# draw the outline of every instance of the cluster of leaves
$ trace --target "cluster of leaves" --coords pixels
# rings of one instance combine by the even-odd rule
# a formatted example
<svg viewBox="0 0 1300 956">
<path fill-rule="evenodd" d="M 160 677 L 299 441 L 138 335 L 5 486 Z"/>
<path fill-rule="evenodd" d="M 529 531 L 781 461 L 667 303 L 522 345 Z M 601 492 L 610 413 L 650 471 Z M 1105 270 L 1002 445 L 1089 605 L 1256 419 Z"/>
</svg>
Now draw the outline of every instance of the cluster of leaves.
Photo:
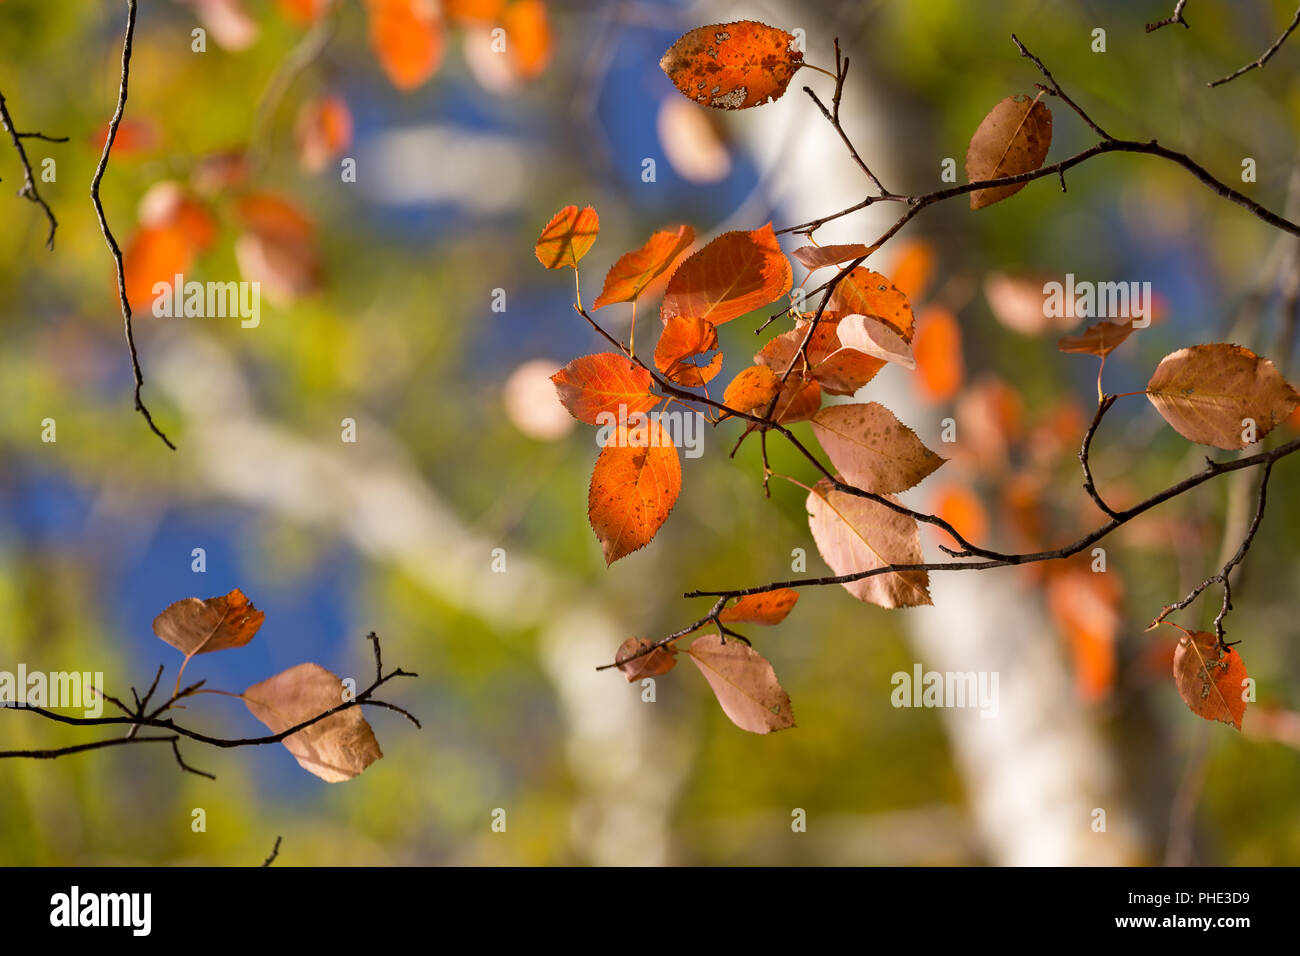
<svg viewBox="0 0 1300 956">
<path fill-rule="evenodd" d="M 192 597 L 175 602 L 153 620 L 154 635 L 184 654 L 173 699 L 200 693 L 220 693 L 241 698 L 251 713 L 276 735 L 338 707 L 349 699 L 350 692 L 340 677 L 317 664 L 306 661 L 251 686 L 238 695 L 204 689 L 201 682 L 181 690 L 180 679 L 193 656 L 247 645 L 261 627 L 264 616 L 237 587 L 226 595 L 204 599 Z M 330 783 L 352 779 L 383 755 L 372 729 L 358 707 L 351 707 L 332 714 L 284 738 L 282 743 L 304 769 Z"/>
<path fill-rule="evenodd" d="M 805 487 L 811 536 L 826 563 L 853 597 L 888 609 L 931 604 L 918 521 L 935 524 L 954 535 L 964 556 L 997 554 L 969 544 L 948 521 L 905 508 L 894 496 L 915 486 L 946 462 L 877 401 L 823 404 L 824 396 L 854 396 L 888 363 L 916 369 L 916 321 L 908 298 L 891 279 L 862 265 L 879 245 L 803 246 L 791 254 L 809 273 L 839 267 L 814 311 L 792 293 L 792 268 L 771 226 L 722 234 L 682 259 L 695 238 L 689 225 L 658 232 L 611 267 L 592 311 L 617 303 L 632 303 L 632 332 L 627 345 L 610 336 L 582 305 L 579 262 L 595 242 L 600 225 L 595 209 L 566 206 L 542 229 L 535 255 L 545 268 L 574 268 L 578 312 L 618 350 L 575 358 L 553 377 L 561 402 L 577 420 L 613 427 L 596 461 L 589 492 L 589 517 L 608 564 L 648 544 L 668 517 L 681 490 L 681 466 L 671 438 L 652 415 L 676 403 L 701 410 L 715 425 L 728 417 L 746 420 L 745 433 L 776 431 L 795 444 L 822 473 L 815 485 Z M 1174 429 L 1192 442 L 1238 450 L 1261 439 L 1300 405 L 1300 396 L 1270 362 L 1239 346 L 1219 343 L 1180 348 L 1158 364 L 1143 394 Z M 789 702 L 769 664 L 728 623 L 776 624 L 798 600 L 794 589 L 770 587 L 718 605 L 705 619 L 663 640 L 628 639 L 614 659 L 630 681 L 665 673 L 676 665 L 677 641 L 696 634 L 686 651 L 710 683 L 726 715 L 744 729 L 763 734 L 793 726 Z M 677 40 L 660 64 L 679 91 L 698 103 L 727 110 L 753 107 L 780 97 L 804 62 L 793 34 L 750 21 L 698 27 Z M 1052 117 L 1039 96 L 1005 98 L 978 124 L 966 155 L 966 171 L 971 184 L 1017 177 L 1041 169 L 1051 145 Z M 1193 712 L 1240 726 L 1244 669 L 1239 656 L 1213 635 L 1187 632 L 1174 661 L 1176 685 Z M 718 327 L 789 295 L 794 328 L 773 336 L 715 400 L 707 388 L 722 367 Z M 1135 331 L 1131 322 L 1103 322 L 1061 340 L 1060 350 L 1105 357 Z M 660 330 L 651 365 L 636 353 L 636 302 L 661 287 Z M 974 211 L 1015 194 L 1029 179 L 969 190 Z M 788 428 L 807 421 L 832 467 L 823 467 Z M 1102 391 L 1098 374 L 1099 416 L 1115 400 Z M 960 335 L 954 318 L 948 315 L 946 339 Z"/>
</svg>

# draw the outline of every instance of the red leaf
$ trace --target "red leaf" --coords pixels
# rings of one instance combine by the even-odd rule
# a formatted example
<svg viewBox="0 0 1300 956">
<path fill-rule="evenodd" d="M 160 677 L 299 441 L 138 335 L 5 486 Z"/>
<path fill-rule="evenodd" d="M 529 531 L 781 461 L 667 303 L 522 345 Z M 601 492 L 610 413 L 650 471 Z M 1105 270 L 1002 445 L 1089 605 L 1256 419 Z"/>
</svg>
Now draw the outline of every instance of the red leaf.
<svg viewBox="0 0 1300 956">
<path fill-rule="evenodd" d="M 725 109 L 741 109 L 760 105 L 783 95 L 793 75 L 802 65 L 803 56 L 793 35 L 753 20 L 697 27 L 680 37 L 661 59 L 660 66 L 683 95 L 704 105 Z"/>
<path fill-rule="evenodd" d="M 649 411 L 660 399 L 648 392 L 654 380 L 647 370 L 621 354 L 610 352 L 580 357 L 572 361 L 552 377 L 561 401 L 576 419 L 591 425 L 612 424 L 610 420 L 599 420 L 600 415 L 614 415 L 614 421 L 626 423 L 635 414 Z"/>
</svg>

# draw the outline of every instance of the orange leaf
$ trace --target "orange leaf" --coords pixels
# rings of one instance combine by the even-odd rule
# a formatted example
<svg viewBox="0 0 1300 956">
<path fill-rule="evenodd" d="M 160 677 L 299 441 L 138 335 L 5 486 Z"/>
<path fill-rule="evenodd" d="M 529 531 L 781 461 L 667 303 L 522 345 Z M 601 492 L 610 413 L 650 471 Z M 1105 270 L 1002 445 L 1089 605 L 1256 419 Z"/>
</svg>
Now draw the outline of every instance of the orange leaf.
<svg viewBox="0 0 1300 956">
<path fill-rule="evenodd" d="M 578 207 L 569 205 L 557 212 L 542 231 L 535 247 L 535 254 L 544 267 L 551 269 L 567 266 L 577 269 L 577 263 L 593 246 L 599 230 L 599 222 L 597 212 L 590 205 L 579 211 Z"/>
<path fill-rule="evenodd" d="M 676 665 L 677 648 L 671 645 L 660 647 L 632 660 L 626 659 L 652 645 L 652 641 L 632 637 L 623 642 L 615 654 L 615 661 L 630 683 L 646 678 L 658 676 L 668 672 Z"/>
<path fill-rule="evenodd" d="M 226 595 L 203 600 L 191 597 L 174 603 L 153 620 L 153 630 L 155 635 L 184 654 L 185 658 L 180 670 L 181 675 L 192 656 L 199 654 L 245 646 L 254 636 L 264 621 L 264 613 L 256 609 L 239 588 L 235 588 Z"/>
<path fill-rule="evenodd" d="M 193 256 L 193 245 L 182 227 L 177 224 L 141 228 L 127 242 L 123 255 L 123 264 L 127 299 L 133 309 L 143 311 L 154 298 L 154 285 L 161 282 L 174 283 L 176 275 L 185 273 L 191 264 Z"/>
<path fill-rule="evenodd" d="M 1206 632 L 1184 633 L 1174 654 L 1173 673 L 1178 692 L 1192 712 L 1206 719 L 1228 723 L 1240 730 L 1246 706 L 1245 685 L 1248 674 L 1239 654 L 1229 647 L 1218 647 L 1216 635 Z"/>
<path fill-rule="evenodd" d="M 675 232 L 657 231 L 638 249 L 624 254 L 607 273 L 601 294 L 592 305 L 595 310 L 610 303 L 635 301 L 649 284 L 675 261 L 678 256 L 694 242 L 694 231 L 689 225 L 681 225 Z"/>
<path fill-rule="evenodd" d="M 934 514 L 947 522 L 969 541 L 978 542 L 984 540 L 988 532 L 988 519 L 987 514 L 978 496 L 966 486 L 950 482 L 938 487 L 933 496 L 931 505 Z M 951 537 L 945 532 L 941 531 L 945 538 Z"/>
<path fill-rule="evenodd" d="M 863 267 L 857 267 L 837 284 L 825 309 L 824 318 L 840 319 L 852 314 L 872 316 L 893 327 L 905 341 L 911 342 L 915 321 L 911 306 L 906 295 L 884 276 Z"/>
<path fill-rule="evenodd" d="M 816 381 L 802 386 L 793 375 L 778 398 L 773 419 L 780 423 L 789 424 L 807 420 L 813 417 L 821 407 L 822 399 L 822 388 Z"/>
<path fill-rule="evenodd" d="M 724 642 L 719 634 L 709 634 L 697 638 L 687 649 L 687 653 L 708 682 L 725 714 L 740 728 L 758 734 L 765 734 L 795 726 L 789 698 L 779 683 L 769 662 L 742 641 L 733 638 Z"/>
<path fill-rule="evenodd" d="M 122 157 L 154 149 L 159 144 L 160 135 L 156 126 L 149 120 L 126 117 L 119 123 L 111 152 L 114 157 Z M 110 123 L 105 123 L 97 132 L 93 140 L 94 147 L 101 152 L 107 139 Z"/>
<path fill-rule="evenodd" d="M 778 376 L 772 369 L 762 365 L 755 365 L 742 370 L 725 389 L 723 403 L 738 412 L 749 412 L 761 407 L 765 408 L 781 389 L 782 384 Z"/>
<path fill-rule="evenodd" d="M 541 74 L 550 61 L 552 50 L 552 38 L 545 5 L 541 0 L 515 0 L 505 11 L 503 26 L 506 32 L 508 47 L 517 74 L 521 79 L 530 80 Z"/>
<path fill-rule="evenodd" d="M 1047 581 L 1048 608 L 1055 623 L 1066 639 L 1071 651 L 1077 692 L 1083 701 L 1094 702 L 1106 696 L 1114 687 L 1116 674 L 1116 641 L 1122 621 L 1119 608 L 1121 594 L 1115 578 L 1109 572 L 1094 573 L 1085 566 L 1077 565 L 1055 571 Z"/>
<path fill-rule="evenodd" d="M 790 264 L 780 249 L 770 223 L 760 229 L 748 232 L 734 231 L 719 236 L 684 261 L 670 277 L 660 315 L 665 321 L 678 314 L 706 319 L 716 326 L 746 314 L 773 301 L 791 289 L 792 275 Z"/>
<path fill-rule="evenodd" d="M 552 377 L 561 401 L 573 416 L 580 421 L 594 425 L 628 423 L 633 415 L 649 411 L 660 399 L 649 393 L 654 379 L 647 370 L 621 354 L 609 352 L 580 357 L 572 361 Z"/>
<path fill-rule="evenodd" d="M 404 91 L 412 90 L 424 83 L 438 70 L 443 54 L 443 29 L 435 0 L 366 0 L 370 42 L 382 67 L 395 87 Z"/>
<path fill-rule="evenodd" d="M 352 142 L 353 132 L 352 116 L 346 102 L 339 96 L 329 95 L 303 103 L 296 120 L 295 133 L 300 165 L 308 172 L 319 172 L 326 164 L 349 148 Z"/>
<path fill-rule="evenodd" d="M 936 403 L 948 401 L 960 390 L 965 374 L 960 326 L 952 312 L 943 306 L 931 306 L 922 314 L 912 346 L 919 374 L 915 380 L 923 398 Z"/>
<path fill-rule="evenodd" d="M 723 622 L 736 623 L 752 623 L 764 625 L 775 625 L 783 621 L 795 605 L 799 597 L 798 592 L 788 587 L 772 591 L 743 596 L 733 605 L 722 610 L 718 618 Z"/>
<path fill-rule="evenodd" d="M 907 241 L 898 245 L 892 271 L 894 285 L 909 299 L 919 299 L 926 290 L 933 272 L 934 262 L 934 251 L 930 244 L 923 240 L 917 239 Z"/>
<path fill-rule="evenodd" d="M 841 346 L 837 330 L 837 323 L 823 318 L 813 331 L 806 351 L 809 366 L 805 368 L 798 351 L 808 333 L 807 323 L 801 323 L 792 331 L 776 336 L 767 343 L 755 357 L 755 362 L 770 367 L 782 375 L 794 360 L 796 370 L 804 380 L 812 378 L 831 394 L 851 395 L 873 378 L 886 363 L 883 359 Z"/>
<path fill-rule="evenodd" d="M 675 503 L 681 488 L 681 469 L 677 451 L 666 431 L 655 421 L 647 420 L 634 426 L 619 424 L 597 459 L 589 491 L 589 520 L 602 546 L 607 565 L 649 543 L 667 518 Z"/>
<path fill-rule="evenodd" d="M 660 61 L 660 67 L 682 94 L 703 105 L 725 109 L 742 109 L 760 105 L 783 95 L 793 75 L 802 65 L 803 56 L 793 35 L 753 20 L 699 27 L 686 33 L 673 44 Z"/>
</svg>

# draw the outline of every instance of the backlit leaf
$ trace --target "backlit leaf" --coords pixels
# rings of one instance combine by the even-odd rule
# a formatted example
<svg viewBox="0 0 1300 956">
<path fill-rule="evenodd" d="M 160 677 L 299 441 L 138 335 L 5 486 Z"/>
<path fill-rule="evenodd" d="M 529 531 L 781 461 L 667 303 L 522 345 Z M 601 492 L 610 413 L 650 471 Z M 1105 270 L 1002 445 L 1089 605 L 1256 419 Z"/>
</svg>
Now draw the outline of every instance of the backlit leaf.
<svg viewBox="0 0 1300 956">
<path fill-rule="evenodd" d="M 444 44 L 443 27 L 438 10 L 438 4 L 432 0 L 366 0 L 370 43 L 378 58 L 381 66 L 395 87 L 406 92 L 420 86 L 436 72 L 442 60 Z"/>
<path fill-rule="evenodd" d="M 154 634 L 186 655 L 181 667 L 181 673 L 194 655 L 245 646 L 257 632 L 264 620 L 264 613 L 256 609 L 238 587 L 224 595 L 203 600 L 192 597 L 175 602 L 153 620 Z"/>
<path fill-rule="evenodd" d="M 824 318 L 840 319 L 853 314 L 872 316 L 892 326 L 905 341 L 911 342 L 915 323 L 913 311 L 906 295 L 884 276 L 864 267 L 857 267 L 837 284 L 826 307 Z"/>
<path fill-rule="evenodd" d="M 630 302 L 636 300 L 649 284 L 675 261 L 680 254 L 694 242 L 694 230 L 688 225 L 681 225 L 674 231 L 656 231 L 641 248 L 623 254 L 606 275 L 602 292 L 592 305 L 596 309 L 615 302 Z"/>
<path fill-rule="evenodd" d="M 677 451 L 666 431 L 655 421 L 647 420 L 630 426 L 619 424 L 598 457 L 589 489 L 589 520 L 601 544 L 607 565 L 649 543 L 671 512 L 681 488 L 681 469 Z"/>
<path fill-rule="evenodd" d="M 598 419 L 602 415 L 613 415 L 616 421 L 626 421 L 638 413 L 648 412 L 660 399 L 649 393 L 654 380 L 646 369 L 621 354 L 610 352 L 578 357 L 551 377 L 562 403 L 577 420 L 594 425 L 612 423 Z"/>
<path fill-rule="evenodd" d="M 722 622 L 731 623 L 752 623 L 764 625 L 775 625 L 783 621 L 798 601 L 799 595 L 795 589 L 783 588 L 777 590 L 744 596 L 738 599 L 736 603 L 722 610 L 719 617 Z"/>
<path fill-rule="evenodd" d="M 760 105 L 783 95 L 793 75 L 802 66 L 803 55 L 793 34 L 753 21 L 739 21 L 700 27 L 690 31 L 677 40 L 661 59 L 660 66 L 679 91 L 689 98 L 704 105 L 724 109 L 741 109 Z"/>
<path fill-rule="evenodd" d="M 660 315 L 666 321 L 674 316 L 683 315 L 705 319 L 716 326 L 768 304 L 791 289 L 792 273 L 789 262 L 780 249 L 770 223 L 760 229 L 748 232 L 736 231 L 724 233 L 685 260 L 670 277 Z"/>
<path fill-rule="evenodd" d="M 535 255 L 544 267 L 551 269 L 569 266 L 576 270 L 578 261 L 588 252 L 594 243 L 599 230 L 599 222 L 597 212 L 589 206 L 579 210 L 575 205 L 569 205 L 557 212 L 542 231 L 535 247 Z"/>
<path fill-rule="evenodd" d="M 666 645 L 634 659 L 629 658 L 651 646 L 653 642 L 646 639 L 632 637 L 623 642 L 615 654 L 615 661 L 630 683 L 646 678 L 658 676 L 668 672 L 676 665 L 677 648 L 671 645 Z"/>
<path fill-rule="evenodd" d="M 868 255 L 871 250 L 866 245 L 856 244 L 849 244 L 818 246 L 804 246 L 794 250 L 791 255 L 810 270 L 816 270 L 825 266 L 842 264 Z"/>
<path fill-rule="evenodd" d="M 739 412 L 749 412 L 766 407 L 781 389 L 782 383 L 774 371 L 766 366 L 756 365 L 742 370 L 725 389 L 722 403 Z"/>
</svg>

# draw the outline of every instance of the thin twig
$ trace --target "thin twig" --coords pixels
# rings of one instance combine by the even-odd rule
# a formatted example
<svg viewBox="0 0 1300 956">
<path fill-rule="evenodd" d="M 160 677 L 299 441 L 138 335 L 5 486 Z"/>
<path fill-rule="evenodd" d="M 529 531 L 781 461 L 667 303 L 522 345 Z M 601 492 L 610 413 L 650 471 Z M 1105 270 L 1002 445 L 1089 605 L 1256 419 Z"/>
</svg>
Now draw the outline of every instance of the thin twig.
<svg viewBox="0 0 1300 956">
<path fill-rule="evenodd" d="M 1285 30 L 1265 52 L 1256 60 L 1243 66 L 1232 73 L 1217 80 L 1209 82 L 1207 86 L 1212 88 L 1226 83 L 1256 68 L 1262 68 L 1265 64 L 1277 51 L 1300 23 L 1300 7 L 1298 7 L 1292 20 Z"/>
<path fill-rule="evenodd" d="M 101 231 L 115 263 L 119 296 L 126 341 L 129 349 L 134 379 L 134 404 L 152 430 L 172 451 L 177 448 L 155 423 L 141 396 L 144 380 L 133 332 L 131 307 L 127 296 L 122 252 L 109 227 L 100 197 L 100 185 L 107 167 L 110 152 L 123 116 L 128 93 L 128 81 L 138 0 L 126 0 L 128 12 L 123 44 L 119 92 L 116 107 L 110 122 L 102 153 L 92 180 L 90 193 Z"/>
<path fill-rule="evenodd" d="M 282 836 L 277 835 L 274 845 L 270 854 L 261 865 L 263 868 L 268 867 L 277 859 L 280 849 L 282 838 Z"/>
<path fill-rule="evenodd" d="M 1176 24 L 1180 24 L 1186 28 L 1191 28 L 1183 16 L 1183 11 L 1188 0 L 1177 0 L 1173 13 L 1168 17 L 1162 20 L 1146 24 L 1145 32 L 1150 33 L 1165 26 Z"/>
<path fill-rule="evenodd" d="M 35 138 L 57 143 L 67 142 L 67 137 L 51 137 L 38 132 L 20 133 L 15 129 L 5 101 L 5 97 L 0 92 L 0 124 L 9 134 L 24 174 L 24 183 L 17 195 L 34 203 L 42 209 L 49 225 L 46 247 L 53 252 L 57 221 L 50 206 L 39 194 L 34 174 L 22 142 L 23 138 Z"/>
</svg>

